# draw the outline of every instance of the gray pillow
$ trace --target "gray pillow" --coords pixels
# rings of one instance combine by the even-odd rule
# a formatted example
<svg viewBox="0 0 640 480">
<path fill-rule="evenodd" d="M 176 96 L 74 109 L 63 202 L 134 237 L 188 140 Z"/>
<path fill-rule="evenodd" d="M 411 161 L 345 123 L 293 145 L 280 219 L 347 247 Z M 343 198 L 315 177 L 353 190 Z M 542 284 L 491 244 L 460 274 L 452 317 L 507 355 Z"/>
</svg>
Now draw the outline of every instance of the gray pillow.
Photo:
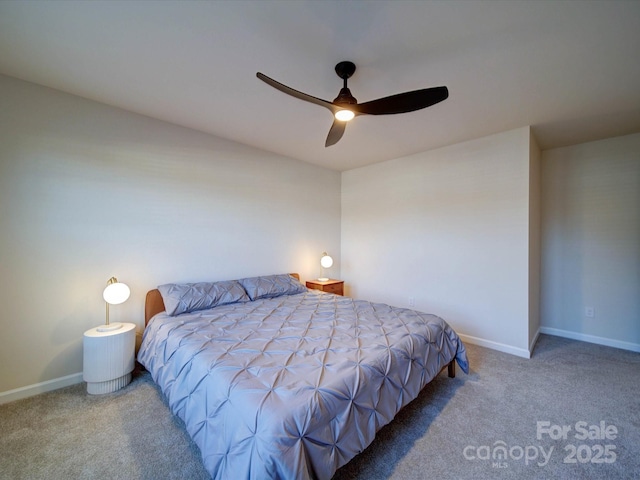
<svg viewBox="0 0 640 480">
<path fill-rule="evenodd" d="M 249 301 L 247 293 L 241 284 L 236 280 L 229 281 L 207 282 L 180 284 L 168 284 L 157 286 L 162 296 L 167 314 L 173 316 L 184 313 L 211 308 L 220 305 L 238 302 Z"/>
<path fill-rule="evenodd" d="M 247 278 L 239 280 L 251 300 L 255 300 L 263 298 L 272 298 L 284 295 L 291 295 L 301 293 L 307 291 L 306 287 L 295 278 L 288 274 L 280 274 L 278 275 L 263 276 Z"/>
</svg>

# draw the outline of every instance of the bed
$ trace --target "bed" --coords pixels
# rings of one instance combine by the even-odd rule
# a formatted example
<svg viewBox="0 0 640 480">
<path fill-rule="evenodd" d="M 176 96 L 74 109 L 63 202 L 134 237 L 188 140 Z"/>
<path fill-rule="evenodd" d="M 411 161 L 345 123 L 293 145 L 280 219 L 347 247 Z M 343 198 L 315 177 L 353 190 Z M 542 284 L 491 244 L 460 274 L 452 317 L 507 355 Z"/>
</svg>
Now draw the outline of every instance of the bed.
<svg viewBox="0 0 640 480">
<path fill-rule="evenodd" d="M 184 421 L 188 432 L 200 449 L 205 467 L 213 478 L 330 479 L 337 470 L 369 445 L 379 429 L 391 421 L 400 409 L 417 397 L 422 388 L 444 369 L 455 376 L 455 361 L 466 374 L 468 363 L 464 346 L 457 335 L 445 321 L 433 315 L 308 289 L 302 285 L 294 273 L 220 282 L 163 285 L 148 293 L 145 308 L 146 326 L 138 358 L 165 395 L 172 412 Z"/>
</svg>

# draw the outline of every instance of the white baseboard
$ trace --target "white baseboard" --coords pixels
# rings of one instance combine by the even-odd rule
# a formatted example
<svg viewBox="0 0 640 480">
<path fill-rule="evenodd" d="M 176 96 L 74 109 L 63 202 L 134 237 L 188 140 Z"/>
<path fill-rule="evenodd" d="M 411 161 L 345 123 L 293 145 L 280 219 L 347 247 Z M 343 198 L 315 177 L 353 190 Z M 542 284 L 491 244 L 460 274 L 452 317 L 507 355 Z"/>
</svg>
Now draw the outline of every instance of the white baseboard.
<svg viewBox="0 0 640 480">
<path fill-rule="evenodd" d="M 512 346 L 480 338 L 458 333 L 459 337 L 465 342 L 488 348 L 510 354 L 527 359 L 531 357 L 531 351 L 525 349 Z"/>
<path fill-rule="evenodd" d="M 640 344 L 628 342 L 602 337 L 585 334 L 577 332 L 568 331 L 544 326 L 540 328 L 540 333 L 562 337 L 601 345 L 637 352 L 640 352 Z"/>
<path fill-rule="evenodd" d="M 73 374 L 39 383 L 4 392 L 0 392 L 0 404 L 2 404 L 36 395 L 54 390 L 79 383 L 83 381 L 83 372 Z"/>
</svg>

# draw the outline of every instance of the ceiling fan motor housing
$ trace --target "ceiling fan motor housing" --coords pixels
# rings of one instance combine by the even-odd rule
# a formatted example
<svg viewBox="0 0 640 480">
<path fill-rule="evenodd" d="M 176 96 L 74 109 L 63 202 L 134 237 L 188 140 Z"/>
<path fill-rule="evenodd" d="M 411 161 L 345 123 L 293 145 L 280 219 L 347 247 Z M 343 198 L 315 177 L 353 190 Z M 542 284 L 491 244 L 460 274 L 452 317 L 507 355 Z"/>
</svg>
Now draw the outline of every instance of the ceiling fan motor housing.
<svg viewBox="0 0 640 480">
<path fill-rule="evenodd" d="M 338 76 L 343 79 L 343 87 L 340 91 L 339 95 L 334 99 L 333 103 L 337 105 L 353 105 L 357 104 L 357 100 L 353 96 L 347 86 L 347 79 L 351 77 L 356 69 L 355 63 L 348 61 L 342 61 L 335 66 L 335 70 Z"/>
<path fill-rule="evenodd" d="M 343 87 L 340 91 L 339 95 L 334 99 L 333 103 L 339 105 L 353 105 L 357 104 L 356 98 L 352 95 L 348 87 Z"/>
</svg>

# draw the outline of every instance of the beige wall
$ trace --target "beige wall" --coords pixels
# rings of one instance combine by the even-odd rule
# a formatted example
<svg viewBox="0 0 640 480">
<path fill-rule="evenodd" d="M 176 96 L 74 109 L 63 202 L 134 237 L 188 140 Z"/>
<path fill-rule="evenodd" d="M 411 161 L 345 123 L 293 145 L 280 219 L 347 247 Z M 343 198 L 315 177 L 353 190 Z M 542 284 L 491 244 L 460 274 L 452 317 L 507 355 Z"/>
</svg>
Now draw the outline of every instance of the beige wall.
<svg viewBox="0 0 640 480">
<path fill-rule="evenodd" d="M 296 271 L 305 279 L 317 276 L 320 252 L 331 251 L 336 261 L 330 275 L 340 276 L 340 173 L 300 162 L 0 75 L 0 296 L 2 333 L 0 337 L 0 393 L 49 381 L 75 383 L 82 377 L 82 332 L 104 322 L 104 304 L 100 295 L 108 278 L 114 275 L 131 286 L 131 300 L 111 309 L 113 321 L 133 321 L 141 330 L 143 319 L 143 301 L 146 291 L 164 282 L 230 279 L 245 276 Z"/>
<path fill-rule="evenodd" d="M 530 280 L 530 195 L 537 195 L 530 191 L 530 129 L 527 127 L 342 173 L 342 273 L 354 296 L 409 307 L 413 298 L 416 309 L 441 315 L 467 340 L 523 356 L 529 356 Z"/>
<path fill-rule="evenodd" d="M 529 267 L 529 350 L 532 351 L 539 334 L 540 328 L 541 272 L 541 189 L 541 151 L 533 134 L 531 134 L 529 148 Z"/>
<path fill-rule="evenodd" d="M 105 321 L 101 293 L 107 279 L 114 274 L 133 288 L 131 300 L 112 309 L 113 321 L 134 321 L 141 330 L 144 293 L 163 282 L 225 279 L 296 270 L 305 278 L 317 277 L 319 252 L 330 251 L 336 262 L 329 275 L 346 279 L 347 294 L 440 314 L 468 341 L 527 357 L 540 327 L 543 332 L 639 350 L 640 337 L 640 134 L 541 152 L 527 127 L 374 165 L 342 174 L 0 75 L 0 290 L 2 334 L 0 338 L 0 402 L 80 381 L 82 366 L 82 332 Z M 594 306 L 595 318 L 584 317 L 584 306 Z"/>
<path fill-rule="evenodd" d="M 542 156 L 543 196 L 542 331 L 617 347 L 640 351 L 640 133 L 567 147 L 544 151 Z M 594 309 L 594 317 L 585 316 L 586 306 Z"/>
</svg>

